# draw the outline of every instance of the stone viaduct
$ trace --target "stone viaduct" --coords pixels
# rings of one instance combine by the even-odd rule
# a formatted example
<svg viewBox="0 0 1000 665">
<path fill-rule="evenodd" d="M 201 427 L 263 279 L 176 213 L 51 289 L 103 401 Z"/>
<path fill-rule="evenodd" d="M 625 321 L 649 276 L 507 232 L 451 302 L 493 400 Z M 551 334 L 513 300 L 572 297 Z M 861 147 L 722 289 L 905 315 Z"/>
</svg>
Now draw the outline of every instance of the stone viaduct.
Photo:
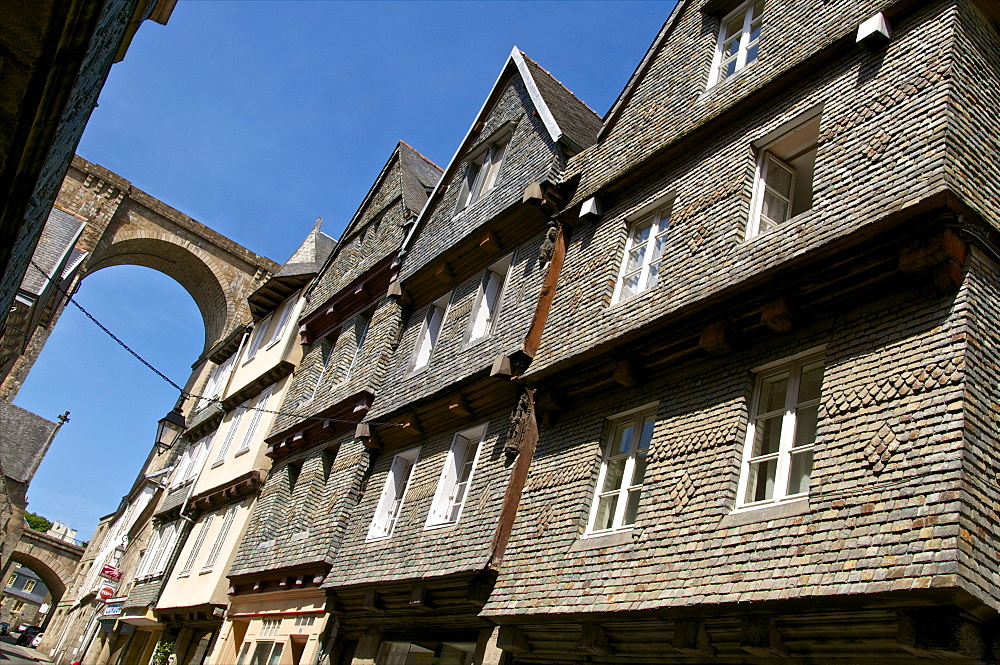
<svg viewBox="0 0 1000 665">
<path fill-rule="evenodd" d="M 246 297 L 279 267 L 275 262 L 256 254 L 140 190 L 119 175 L 76 156 L 57 195 L 55 207 L 80 219 L 86 224 L 74 248 L 82 254 L 82 263 L 74 287 L 88 275 L 108 267 L 120 265 L 139 265 L 162 272 L 182 285 L 194 299 L 202 315 L 205 329 L 205 350 L 209 349 L 237 326 L 250 318 Z M 0 386 L 0 399 L 12 401 L 44 345 L 65 303 L 63 298 L 46 328 L 34 330 L 24 352 Z"/>
<path fill-rule="evenodd" d="M 77 566 L 84 552 L 84 547 L 25 527 L 16 546 L 10 551 L 6 566 L 2 572 L 2 579 L 7 580 L 16 565 L 20 564 L 30 569 L 38 575 L 48 588 L 52 596 L 51 607 L 56 607 L 76 573 Z M 51 611 L 46 618 L 46 623 L 52 615 Z"/>
</svg>

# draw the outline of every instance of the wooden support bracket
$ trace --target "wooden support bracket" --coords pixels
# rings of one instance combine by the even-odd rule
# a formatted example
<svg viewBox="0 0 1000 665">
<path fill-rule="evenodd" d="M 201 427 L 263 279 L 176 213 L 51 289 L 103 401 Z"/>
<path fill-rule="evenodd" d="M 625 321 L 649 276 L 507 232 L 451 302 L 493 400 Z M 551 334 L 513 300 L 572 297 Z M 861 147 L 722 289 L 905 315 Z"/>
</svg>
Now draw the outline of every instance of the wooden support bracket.
<svg viewBox="0 0 1000 665">
<path fill-rule="evenodd" d="M 405 432 L 414 435 L 421 435 L 423 431 L 422 425 L 416 411 L 407 415 L 402 428 Z"/>
<path fill-rule="evenodd" d="M 389 284 L 387 289 L 386 296 L 390 298 L 395 298 L 400 299 L 403 295 L 403 289 L 401 283 L 398 281 L 394 281 Z"/>
<path fill-rule="evenodd" d="M 365 611 L 378 612 L 384 612 L 386 609 L 384 604 L 380 598 L 377 589 L 371 588 L 366 590 L 362 606 Z"/>
<path fill-rule="evenodd" d="M 454 415 L 461 418 L 466 418 L 472 415 L 473 412 L 465 397 L 462 393 L 458 393 L 450 399 L 449 407 L 449 412 Z"/>
<path fill-rule="evenodd" d="M 723 320 L 714 323 L 707 326 L 702 330 L 699 341 L 699 347 L 713 355 L 723 355 L 732 352 L 736 347 L 736 331 L 728 321 Z"/>
<path fill-rule="evenodd" d="M 630 358 L 626 358 L 617 362 L 613 371 L 613 380 L 624 387 L 628 388 L 632 388 L 641 384 L 642 380 L 641 376 L 642 372 L 638 362 Z"/>
<path fill-rule="evenodd" d="M 898 268 L 904 273 L 918 275 L 926 275 L 939 291 L 950 292 L 957 290 L 961 284 L 963 267 L 967 256 L 967 243 L 952 230 L 946 229 L 924 240 L 906 245 L 899 250 Z"/>
<path fill-rule="evenodd" d="M 506 625 L 499 628 L 497 639 L 497 645 L 501 650 L 518 655 L 525 655 L 533 653 L 531 647 L 524 632 L 517 626 Z"/>
<path fill-rule="evenodd" d="M 740 648 L 749 653 L 761 657 L 787 657 L 788 651 L 784 645 L 780 634 L 776 627 L 776 621 L 774 617 L 768 616 L 749 616 L 741 618 L 740 635 Z"/>
<path fill-rule="evenodd" d="M 454 281 L 454 276 L 447 262 L 443 262 L 434 269 L 434 277 L 439 281 L 446 284 L 449 284 Z"/>
<path fill-rule="evenodd" d="M 983 626 L 962 613 L 958 607 L 932 607 L 907 610 L 898 612 L 897 643 L 908 652 L 924 658 L 958 658 L 978 660 L 986 659 L 988 651 Z"/>
<path fill-rule="evenodd" d="M 715 655 L 715 650 L 711 643 L 707 630 L 703 621 L 691 619 L 680 619 L 675 622 L 673 644 L 674 648 L 688 656 L 699 657 Z"/>
<path fill-rule="evenodd" d="M 601 655 L 614 655 L 615 652 L 609 641 L 605 630 L 598 623 L 590 622 L 582 624 L 581 637 L 579 643 L 579 647 L 587 653 Z"/>
<path fill-rule="evenodd" d="M 513 368 L 510 358 L 504 355 L 500 355 L 493 362 L 490 373 L 490 377 L 509 378 L 513 375 Z"/>
<path fill-rule="evenodd" d="M 496 254 L 502 251 L 503 247 L 496 235 L 491 229 L 482 238 L 479 243 L 479 248 L 489 254 Z"/>
<path fill-rule="evenodd" d="M 768 302 L 763 306 L 761 314 L 761 322 L 775 333 L 785 333 L 789 332 L 795 328 L 797 323 L 797 317 L 791 304 L 787 297 L 782 296 Z"/>
<path fill-rule="evenodd" d="M 418 585 L 413 587 L 408 604 L 412 608 L 431 611 L 435 609 L 434 603 L 430 600 L 427 588 L 423 585 Z"/>
</svg>

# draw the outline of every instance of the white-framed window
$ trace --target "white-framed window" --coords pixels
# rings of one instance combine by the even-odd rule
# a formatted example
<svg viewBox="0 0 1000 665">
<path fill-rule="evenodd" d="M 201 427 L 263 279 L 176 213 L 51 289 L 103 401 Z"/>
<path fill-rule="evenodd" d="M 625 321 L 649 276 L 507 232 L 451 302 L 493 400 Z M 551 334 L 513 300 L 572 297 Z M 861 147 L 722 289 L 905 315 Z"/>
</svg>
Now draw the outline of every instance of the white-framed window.
<svg viewBox="0 0 1000 665">
<path fill-rule="evenodd" d="M 457 433 L 454 438 L 438 483 L 425 528 L 454 524 L 458 522 L 467 496 L 488 424 L 483 424 L 477 427 Z"/>
<path fill-rule="evenodd" d="M 509 255 L 491 266 L 484 272 L 475 300 L 470 319 L 468 337 L 469 344 L 490 336 L 494 330 L 499 311 L 499 305 L 507 275 L 510 271 L 513 257 Z"/>
<path fill-rule="evenodd" d="M 612 301 L 613 303 L 625 300 L 639 293 L 655 287 L 658 282 L 662 260 L 666 245 L 672 207 L 672 201 L 640 217 L 630 223 L 622 262 Z"/>
<path fill-rule="evenodd" d="M 757 373 L 739 479 L 737 508 L 755 507 L 807 496 L 809 487 L 824 367 L 822 354 L 812 354 Z"/>
<path fill-rule="evenodd" d="M 247 349 L 246 357 L 243 364 L 250 362 L 255 356 L 262 345 L 265 336 L 270 326 L 272 316 L 268 315 L 263 319 L 257 322 L 253 329 Z"/>
<path fill-rule="evenodd" d="M 226 539 L 232 526 L 239 508 L 239 504 L 234 504 L 228 508 L 223 518 L 221 526 L 204 564 L 202 568 L 202 572 L 208 572 L 213 568 L 221 552 Z"/>
<path fill-rule="evenodd" d="M 313 626 L 315 623 L 316 615 L 298 615 L 295 619 L 294 625 L 297 627 L 308 626 Z"/>
<path fill-rule="evenodd" d="M 159 576 L 163 573 L 170 559 L 170 555 L 178 537 L 178 524 L 175 522 L 160 526 L 154 533 L 139 565 L 136 576 L 138 578 Z"/>
<path fill-rule="evenodd" d="M 36 580 L 30 579 L 25 582 L 23 590 L 28 593 L 32 592 L 36 584 Z"/>
<path fill-rule="evenodd" d="M 344 378 L 344 382 L 348 381 L 351 377 L 359 359 L 361 354 L 371 320 L 371 313 L 358 315 L 354 320 L 353 325 L 354 341 L 353 352 L 351 360 Z"/>
<path fill-rule="evenodd" d="M 243 418 L 249 407 L 249 400 L 238 406 L 230 421 L 228 428 L 213 463 L 213 467 L 222 464 L 241 426 Z"/>
<path fill-rule="evenodd" d="M 190 572 L 198 556 L 213 522 L 215 517 L 215 513 L 209 513 L 204 519 L 200 525 L 198 534 L 193 543 L 186 560 L 182 568 L 178 573 L 178 577 L 187 576 Z"/>
<path fill-rule="evenodd" d="M 283 642 L 263 641 L 259 641 L 251 645 L 251 642 L 244 642 L 236 665 L 279 665 L 284 644 Z M 254 647 L 251 653 L 251 646 Z"/>
<path fill-rule="evenodd" d="M 476 201 L 491 190 L 496 185 L 503 160 L 511 135 L 510 131 L 505 131 L 483 144 L 467 162 L 466 172 L 462 184 L 457 203 L 456 212 L 460 211 Z"/>
<path fill-rule="evenodd" d="M 420 449 L 417 447 L 395 455 L 385 481 L 376 510 L 367 535 L 367 541 L 388 538 L 391 534 L 402 508 L 403 502 Z"/>
<path fill-rule="evenodd" d="M 17 575 L 15 574 L 11 574 L 7 582 L 7 587 L 12 587 L 15 583 L 17 579 Z"/>
<path fill-rule="evenodd" d="M 298 291 L 282 303 L 276 313 L 275 317 L 277 321 L 272 330 L 267 344 L 267 348 L 273 346 L 281 340 L 284 333 L 290 320 L 298 300 Z"/>
<path fill-rule="evenodd" d="M 412 372 L 428 366 L 439 335 L 444 323 L 451 296 L 450 292 L 433 302 L 429 307 L 417 339 L 412 364 Z"/>
<path fill-rule="evenodd" d="M 587 530 L 590 535 L 631 527 L 636 519 L 647 466 L 647 457 L 656 422 L 656 405 L 652 404 L 622 416 L 613 417 L 598 476 L 594 500 L 591 508 Z"/>
<path fill-rule="evenodd" d="M 239 455 L 249 451 L 254 438 L 267 409 L 269 401 L 273 391 L 273 385 L 264 389 L 258 396 L 248 425 L 242 436 L 241 442 L 234 455 Z"/>
<path fill-rule="evenodd" d="M 759 51 L 765 4 L 765 0 L 750 0 L 728 15 L 722 20 L 712 69 L 708 85 L 710 87 L 725 80 L 740 70 L 756 61 Z"/>
<path fill-rule="evenodd" d="M 194 479 L 200 471 L 206 460 L 215 435 L 215 431 L 208 434 L 201 439 L 193 446 L 192 461 L 187 470 L 187 474 L 181 482 L 185 482 Z"/>
<path fill-rule="evenodd" d="M 196 452 L 196 444 L 192 444 L 182 454 L 175 467 L 170 484 L 172 488 L 178 486 L 187 478 L 188 471 L 193 461 L 193 457 Z"/>
<path fill-rule="evenodd" d="M 21 611 L 24 607 L 25 603 L 23 600 L 17 599 L 19 600 L 15 600 L 11 607 L 11 612 L 17 612 Z"/>
<path fill-rule="evenodd" d="M 262 620 L 261 628 L 258 633 L 258 637 L 272 637 L 277 635 L 282 621 L 280 618 L 268 618 Z"/>
<path fill-rule="evenodd" d="M 812 205 L 813 178 L 817 153 L 820 122 L 820 117 L 817 113 L 804 121 L 798 120 L 789 128 L 785 127 L 770 135 L 756 147 L 758 156 L 753 193 L 752 211 L 747 234 L 748 238 L 767 231 L 810 209 Z"/>
<path fill-rule="evenodd" d="M 214 400 L 218 399 L 224 387 L 235 364 L 237 354 L 233 354 L 211 370 L 210 374 L 202 395 L 195 409 L 200 410 L 206 407 Z"/>
</svg>

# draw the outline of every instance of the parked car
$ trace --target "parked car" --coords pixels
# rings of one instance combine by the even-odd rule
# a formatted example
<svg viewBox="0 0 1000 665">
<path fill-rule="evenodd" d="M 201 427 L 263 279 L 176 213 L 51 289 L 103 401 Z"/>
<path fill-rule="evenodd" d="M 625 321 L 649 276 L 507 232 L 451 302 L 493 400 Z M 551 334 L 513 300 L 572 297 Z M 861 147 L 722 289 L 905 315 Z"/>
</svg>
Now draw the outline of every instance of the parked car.
<svg viewBox="0 0 1000 665">
<path fill-rule="evenodd" d="M 43 632 L 38 632 L 32 640 L 30 644 L 32 648 L 38 647 L 43 638 L 44 634 Z"/>
<path fill-rule="evenodd" d="M 7 622 L 0 622 L 0 636 L 9 635 L 10 633 L 10 624 Z"/>
<path fill-rule="evenodd" d="M 25 631 L 31 625 L 24 622 L 23 622 L 17 625 L 16 632 L 21 633 Z"/>
<path fill-rule="evenodd" d="M 35 636 L 42 632 L 41 626 L 26 626 L 17 639 L 15 643 L 16 645 L 27 646 L 31 643 Z"/>
</svg>

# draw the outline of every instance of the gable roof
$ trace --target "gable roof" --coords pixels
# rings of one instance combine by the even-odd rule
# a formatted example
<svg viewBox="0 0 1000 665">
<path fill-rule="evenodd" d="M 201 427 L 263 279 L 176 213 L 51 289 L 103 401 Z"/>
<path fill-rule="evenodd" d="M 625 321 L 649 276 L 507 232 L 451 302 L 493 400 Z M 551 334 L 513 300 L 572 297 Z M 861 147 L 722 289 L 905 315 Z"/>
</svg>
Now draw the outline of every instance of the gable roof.
<svg viewBox="0 0 1000 665">
<path fill-rule="evenodd" d="M 322 218 L 317 218 L 313 228 L 289 259 L 255 291 L 247 298 L 254 320 L 262 318 L 272 311 L 281 303 L 318 273 L 321 267 L 332 253 L 337 243 L 334 239 L 321 231 Z"/>
<path fill-rule="evenodd" d="M 3 471 L 4 475 L 18 482 L 29 483 L 47 451 L 58 428 L 57 424 L 11 403 L 0 401 L 0 455 L 3 461 Z"/>
<path fill-rule="evenodd" d="M 617 121 L 628 102 L 653 63 L 658 52 L 663 46 L 679 20 L 680 16 L 689 4 L 691 0 L 677 0 L 676 4 L 659 32 L 631 76 L 625 87 L 604 117 L 603 124 L 598 133 L 597 138 L 599 140 L 604 138 Z"/>
<path fill-rule="evenodd" d="M 515 46 L 505 62 L 495 82 L 436 186 L 424 205 L 416 222 L 404 242 L 400 254 L 405 254 L 417 230 L 428 213 L 433 200 L 439 196 L 463 160 L 464 156 L 479 137 L 476 128 L 480 121 L 484 121 L 503 92 L 507 78 L 515 72 L 519 75 L 538 114 L 552 141 L 563 145 L 576 153 L 596 142 L 600 121 L 600 117 L 543 68 L 528 58 Z"/>
</svg>

